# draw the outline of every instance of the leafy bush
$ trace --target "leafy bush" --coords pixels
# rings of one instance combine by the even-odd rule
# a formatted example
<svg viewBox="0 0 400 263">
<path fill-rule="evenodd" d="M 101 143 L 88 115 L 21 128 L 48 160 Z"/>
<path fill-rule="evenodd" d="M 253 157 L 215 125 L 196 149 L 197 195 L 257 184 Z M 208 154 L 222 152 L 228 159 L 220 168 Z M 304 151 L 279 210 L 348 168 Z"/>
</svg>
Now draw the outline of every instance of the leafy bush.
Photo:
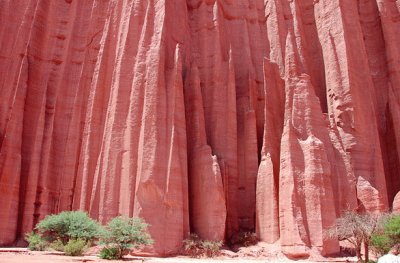
<svg viewBox="0 0 400 263">
<path fill-rule="evenodd" d="M 120 259 L 124 254 L 128 253 L 131 248 L 136 248 L 140 245 L 145 245 L 152 244 L 153 241 L 147 231 L 148 225 L 140 218 L 129 218 L 120 216 L 115 218 L 110 221 L 101 235 L 100 242 L 105 245 L 107 249 L 117 250 L 116 258 Z"/>
<path fill-rule="evenodd" d="M 183 252 L 187 255 L 194 258 L 204 257 L 214 257 L 219 255 L 220 254 L 220 250 L 224 242 L 220 241 L 201 240 L 197 234 L 191 233 L 188 238 L 183 241 Z"/>
<path fill-rule="evenodd" d="M 119 250 L 115 247 L 104 247 L 100 252 L 99 258 L 110 260 L 119 259 Z"/>
<path fill-rule="evenodd" d="M 62 241 L 58 239 L 54 241 L 50 244 L 50 248 L 54 249 L 56 251 L 64 251 L 64 245 Z"/>
<path fill-rule="evenodd" d="M 40 235 L 47 238 L 51 241 L 57 240 L 61 240 L 63 244 L 66 244 L 69 240 L 74 239 L 82 239 L 86 241 L 94 239 L 98 236 L 101 229 L 101 227 L 98 222 L 90 218 L 86 212 L 80 211 L 66 211 L 56 215 L 49 215 L 36 226 L 38 230 Z"/>
<path fill-rule="evenodd" d="M 85 240 L 81 239 L 72 239 L 68 241 L 69 242 L 65 245 L 64 250 L 65 254 L 69 256 L 78 256 L 82 255 L 85 249 L 87 244 Z"/>
<path fill-rule="evenodd" d="M 42 251 L 46 249 L 49 243 L 38 234 L 34 232 L 32 232 L 26 235 L 26 239 L 28 243 L 28 249 L 34 251 Z"/>
</svg>

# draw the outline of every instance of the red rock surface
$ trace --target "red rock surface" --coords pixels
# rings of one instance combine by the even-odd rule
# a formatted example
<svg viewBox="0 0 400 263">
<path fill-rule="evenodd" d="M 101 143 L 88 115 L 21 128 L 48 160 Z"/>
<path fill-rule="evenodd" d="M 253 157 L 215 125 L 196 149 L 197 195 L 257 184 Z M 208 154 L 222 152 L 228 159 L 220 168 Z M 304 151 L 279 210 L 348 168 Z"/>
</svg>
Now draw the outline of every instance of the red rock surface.
<svg viewBox="0 0 400 263">
<path fill-rule="evenodd" d="M 400 214 L 400 191 L 396 196 L 393 203 L 393 212 L 399 214 Z"/>
<path fill-rule="evenodd" d="M 150 231 L 155 240 L 154 253 L 162 255 L 176 253 L 190 230 L 207 239 L 229 239 L 241 231 L 256 231 L 261 241 L 280 244 L 282 252 L 291 257 L 307 257 L 313 250 L 324 255 L 339 251 L 337 241 L 323 239 L 323 233 L 345 209 L 352 208 L 375 213 L 390 209 L 400 186 L 400 0 L 293 0 L 173 0 L 81 0 L 50 1 L 46 0 L 2 0 L 0 9 L 0 246 L 16 244 L 44 216 L 64 210 L 83 209 L 102 222 L 120 214 L 143 217 L 151 226 Z"/>
</svg>

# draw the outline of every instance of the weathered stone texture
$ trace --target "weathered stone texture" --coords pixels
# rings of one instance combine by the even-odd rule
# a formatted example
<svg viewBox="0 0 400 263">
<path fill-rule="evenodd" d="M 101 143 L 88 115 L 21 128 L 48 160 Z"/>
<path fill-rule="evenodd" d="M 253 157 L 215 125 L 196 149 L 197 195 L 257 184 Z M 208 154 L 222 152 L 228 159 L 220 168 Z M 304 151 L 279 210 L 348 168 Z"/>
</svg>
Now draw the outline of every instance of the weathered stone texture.
<svg viewBox="0 0 400 263">
<path fill-rule="evenodd" d="M 338 251 L 338 241 L 323 239 L 323 233 L 343 211 L 350 208 L 375 213 L 393 209 L 399 211 L 400 171 L 400 0 L 239 0 L 58 0 L 0 0 L 0 245 L 15 245 L 43 216 L 65 210 L 82 209 L 103 223 L 118 215 L 141 216 L 151 225 L 150 231 L 155 241 L 152 252 L 161 255 L 176 253 L 189 232 L 197 232 L 202 238 L 216 240 L 233 238 L 241 231 L 256 231 L 261 241 L 279 244 L 288 257 L 306 257 L 316 251 L 324 256 Z"/>
</svg>

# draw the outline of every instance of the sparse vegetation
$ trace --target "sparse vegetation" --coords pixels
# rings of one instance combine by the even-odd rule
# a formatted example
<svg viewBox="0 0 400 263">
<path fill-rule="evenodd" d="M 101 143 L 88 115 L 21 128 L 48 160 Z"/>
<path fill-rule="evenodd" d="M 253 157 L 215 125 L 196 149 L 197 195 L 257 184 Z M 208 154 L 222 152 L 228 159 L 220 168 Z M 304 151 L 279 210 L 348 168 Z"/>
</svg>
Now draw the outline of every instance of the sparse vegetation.
<svg viewBox="0 0 400 263">
<path fill-rule="evenodd" d="M 141 245 L 146 245 L 154 243 L 147 231 L 148 226 L 142 219 L 138 218 L 116 217 L 110 221 L 101 235 L 100 242 L 105 245 L 105 247 L 100 254 L 100 257 L 106 259 L 119 259 L 129 252 L 130 249 L 139 247 Z"/>
<path fill-rule="evenodd" d="M 80 211 L 68 211 L 57 214 L 48 216 L 37 224 L 35 231 L 26 235 L 26 239 L 29 244 L 28 248 L 31 250 L 45 250 L 49 248 L 58 251 L 64 251 L 66 255 L 75 256 L 82 255 L 84 250 L 100 239 L 100 242 L 106 246 L 101 250 L 100 257 L 106 259 L 119 259 L 133 248 L 137 248 L 141 245 L 147 245 L 153 242 L 147 230 L 148 226 L 142 219 L 138 218 L 117 217 L 111 220 L 106 227 L 101 226 L 98 222 L 90 218 L 87 213 Z"/>
<path fill-rule="evenodd" d="M 385 217 L 382 221 L 382 226 L 377 229 L 376 233 L 373 234 L 371 240 L 371 244 L 375 253 L 379 256 L 383 255 L 388 253 L 391 248 L 395 245 L 400 243 L 400 215 L 393 216 Z"/>
<path fill-rule="evenodd" d="M 185 254 L 192 257 L 200 257 L 202 253 L 201 248 L 201 240 L 197 234 L 191 233 L 187 239 L 183 240 L 183 250 L 184 254 Z"/>
<path fill-rule="evenodd" d="M 115 247 L 104 247 L 100 252 L 100 253 L 99 257 L 103 259 L 112 260 L 119 259 L 119 254 L 120 254 L 119 250 Z"/>
<path fill-rule="evenodd" d="M 25 237 L 28 243 L 28 249 L 34 251 L 44 251 L 48 246 L 48 242 L 44 239 L 38 234 L 34 232 L 27 234 L 26 237 Z"/>
<path fill-rule="evenodd" d="M 255 245 L 258 243 L 258 239 L 257 238 L 256 233 L 252 232 L 240 232 L 234 239 L 232 242 L 232 243 L 237 245 L 246 247 L 250 246 Z"/>
<path fill-rule="evenodd" d="M 57 239 L 58 240 L 53 241 L 50 245 L 50 248 L 55 249 L 53 250 L 58 251 L 63 252 L 64 250 L 64 245 L 62 241 Z"/>
<path fill-rule="evenodd" d="M 371 239 L 371 245 L 373 249 L 374 252 L 379 256 L 381 256 L 388 253 L 391 248 L 392 247 L 390 238 L 387 235 L 383 234 L 374 234 Z"/>
<path fill-rule="evenodd" d="M 400 215 L 390 217 L 385 223 L 384 226 L 384 232 L 391 240 L 394 244 L 396 244 L 400 243 Z"/>
<path fill-rule="evenodd" d="M 198 235 L 193 233 L 191 234 L 190 234 L 188 238 L 183 241 L 183 250 L 184 254 L 194 258 L 207 257 L 215 257 L 219 255 L 223 242 L 221 241 L 216 241 L 204 240 L 200 239 Z"/>
<path fill-rule="evenodd" d="M 100 254 L 100 258 L 111 259 L 119 259 L 131 249 L 143 245 L 151 244 L 153 242 L 147 231 L 148 226 L 141 218 L 135 218 L 117 217 L 111 220 L 105 228 L 96 221 L 90 218 L 87 213 L 80 211 L 66 211 L 59 214 L 48 216 L 37 224 L 36 231 L 25 236 L 29 244 L 29 249 L 34 250 L 44 250 L 48 248 L 58 251 L 64 251 L 66 255 L 75 256 L 82 255 L 85 249 L 87 248 L 100 238 L 100 242 L 105 245 Z"/>
<path fill-rule="evenodd" d="M 356 252 L 357 257 L 359 261 L 363 261 L 362 257 L 361 252 L 362 245 L 364 245 L 365 257 L 365 262 L 369 262 L 369 247 L 372 236 L 379 225 L 379 217 L 374 215 L 366 214 L 359 214 L 354 211 L 346 211 L 343 216 L 337 219 L 335 226 L 328 230 L 326 234 L 326 238 L 335 238 L 341 241 L 346 240 L 351 244 L 352 244 Z"/>
<path fill-rule="evenodd" d="M 86 248 L 87 243 L 85 240 L 81 239 L 72 239 L 68 241 L 68 242 L 64 247 L 64 251 L 66 255 L 71 256 L 78 256 L 82 255 L 84 251 L 87 247 Z"/>
<path fill-rule="evenodd" d="M 219 255 L 220 255 L 220 251 L 223 244 L 223 242 L 221 241 L 217 241 L 203 240 L 201 244 L 204 251 L 204 255 L 205 255 L 208 257 L 215 257 Z"/>
</svg>

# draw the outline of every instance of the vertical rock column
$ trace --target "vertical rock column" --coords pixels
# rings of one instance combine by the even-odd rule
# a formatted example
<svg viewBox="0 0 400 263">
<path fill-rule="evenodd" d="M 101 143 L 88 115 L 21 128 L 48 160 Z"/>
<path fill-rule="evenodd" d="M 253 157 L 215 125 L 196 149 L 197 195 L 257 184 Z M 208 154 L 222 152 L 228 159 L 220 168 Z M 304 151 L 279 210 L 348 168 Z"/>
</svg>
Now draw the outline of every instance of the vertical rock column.
<svg viewBox="0 0 400 263">
<path fill-rule="evenodd" d="M 261 162 L 259 166 L 257 181 L 256 212 L 256 232 L 259 239 L 270 243 L 276 242 L 279 238 L 279 212 L 278 208 L 279 204 L 279 187 L 280 149 L 281 139 L 283 130 L 285 85 L 284 81 L 281 79 L 278 66 L 267 59 L 264 59 L 264 68 L 265 76 L 264 80 L 265 92 L 265 120 L 263 144 L 261 155 Z"/>
<path fill-rule="evenodd" d="M 182 70 L 182 62 L 179 54 L 180 50 L 176 48 L 175 67 L 172 72 L 167 83 L 168 95 L 162 92 L 158 93 L 150 90 L 145 96 L 150 100 L 144 102 L 144 119 L 139 139 L 139 155 L 138 172 L 136 182 L 136 189 L 134 211 L 134 215 L 144 218 L 151 226 L 150 231 L 153 237 L 157 241 L 154 246 L 157 253 L 166 255 L 177 252 L 182 245 L 182 241 L 189 231 L 188 204 L 188 192 L 187 169 L 185 115 L 183 91 Z M 162 106 L 168 107 L 171 111 L 159 111 Z M 164 85 L 151 85 L 154 89 Z M 166 139 L 168 144 L 162 143 Z M 153 99 L 156 104 L 150 103 Z"/>
<path fill-rule="evenodd" d="M 111 84 L 110 75 L 113 64 L 113 56 L 116 52 L 111 52 L 108 47 L 112 40 L 110 32 L 110 12 L 113 8 L 115 2 L 100 2 L 91 9 L 90 21 L 88 24 L 88 35 L 86 39 L 86 46 L 83 50 L 85 54 L 81 76 L 78 84 L 80 92 L 78 96 L 82 97 L 82 106 L 81 111 L 74 113 L 82 118 L 84 124 L 81 131 L 81 143 L 79 148 L 78 161 L 76 172 L 75 185 L 72 209 L 79 209 L 88 211 L 92 217 L 98 218 L 98 208 L 94 209 L 97 203 L 92 193 L 98 188 L 94 179 L 102 145 L 102 139 L 104 135 L 104 126 L 111 89 L 110 88 Z"/>
<path fill-rule="evenodd" d="M 330 140 L 319 102 L 317 98 L 309 76 L 304 74 L 298 76 L 298 56 L 290 35 L 288 35 L 287 42 L 285 71 L 286 70 L 285 90 L 286 94 L 285 107 L 285 116 L 281 147 L 281 158 L 279 186 L 280 240 L 283 253 L 290 257 L 308 257 L 310 247 L 317 248 L 321 254 L 329 254 L 337 252 L 339 248 L 337 241 L 324 239 L 324 231 L 334 224 L 336 217 L 332 186 L 332 175 L 326 147 L 330 147 Z"/>
<path fill-rule="evenodd" d="M 216 156 L 219 164 L 221 174 L 223 181 L 226 201 L 227 213 L 226 229 L 228 238 L 238 231 L 238 174 L 237 115 L 236 92 L 235 73 L 234 64 L 225 26 L 218 1 L 200 1 L 188 1 L 189 13 L 189 24 L 191 36 L 191 54 L 193 54 L 193 59 L 199 70 L 200 85 L 203 102 L 205 127 L 207 143 L 212 148 L 212 155 Z"/>
<path fill-rule="evenodd" d="M 323 1 L 318 2 L 315 6 L 317 28 L 324 56 L 328 99 L 328 112 L 331 126 L 338 130 L 339 137 L 350 159 L 357 181 L 357 197 L 361 204 L 360 208 L 372 212 L 385 211 L 388 207 L 388 203 L 385 178 L 375 108 L 375 102 L 373 98 L 374 91 L 362 35 L 362 31 L 358 19 L 353 18 L 354 14 L 358 14 L 356 2 L 336 1 Z"/>
<path fill-rule="evenodd" d="M 400 5 L 399 1 L 375 0 L 379 11 L 379 16 L 381 20 L 386 56 L 387 65 L 390 80 L 389 84 L 388 97 L 389 101 L 386 110 L 386 121 L 387 133 L 385 135 L 387 146 L 387 160 L 388 165 L 386 173 L 387 173 L 387 184 L 390 202 L 394 197 L 394 196 L 400 189 L 400 179 L 398 171 L 400 168 L 400 129 L 398 123 L 400 123 L 400 40 Z"/>
<path fill-rule="evenodd" d="M 166 255 L 175 253 L 182 247 L 182 241 L 187 235 L 189 231 L 188 192 L 187 145 L 183 85 L 183 53 L 184 47 L 179 43 L 185 43 L 187 30 L 183 21 L 181 27 L 176 26 L 175 16 L 186 17 L 186 1 L 160 1 L 154 3 L 155 17 L 155 34 L 152 39 L 153 44 L 148 52 L 148 66 L 145 71 L 147 77 L 144 86 L 144 97 L 141 129 L 139 134 L 138 163 L 134 209 L 134 215 L 142 217 L 151 225 L 150 232 L 155 240 L 154 248 L 157 254 Z"/>
<path fill-rule="evenodd" d="M 239 231 L 254 231 L 255 227 L 256 193 L 256 183 L 259 160 L 259 148 L 261 148 L 262 130 L 264 117 L 263 108 L 258 106 L 263 104 L 264 97 L 263 84 L 263 60 L 266 50 L 267 45 L 263 29 L 264 14 L 262 1 L 258 0 L 246 0 L 242 1 L 216 1 L 220 22 L 224 24 L 225 31 L 223 36 L 229 43 L 231 56 L 233 64 L 236 90 L 237 131 L 238 183 L 237 195 L 238 223 Z"/>
<path fill-rule="evenodd" d="M 18 14 L 14 10 L 20 10 L 23 14 L 16 15 L 13 21 L 9 26 L 18 28 L 17 33 L 18 41 L 11 41 L 13 52 L 9 52 L 10 71 L 8 75 L 18 83 L 23 82 L 26 87 L 24 93 L 20 93 L 19 84 L 14 86 L 18 89 L 7 89 L 6 93 L 11 90 L 18 92 L 18 96 L 13 96 L 12 103 L 20 107 L 9 107 L 13 121 L 19 121 L 22 131 L 19 139 L 14 138 L 15 142 L 21 142 L 19 149 L 7 150 L 8 154 L 19 154 L 20 161 L 12 166 L 14 171 L 19 171 L 20 176 L 14 178 L 19 181 L 19 203 L 11 214 L 18 214 L 18 218 L 10 225 L 10 229 L 17 227 L 16 231 L 21 240 L 26 232 L 30 231 L 36 222 L 48 214 L 70 209 L 73 192 L 73 184 L 75 172 L 74 166 L 63 167 L 77 160 L 76 151 L 71 155 L 66 155 L 66 146 L 79 144 L 79 136 L 80 128 L 70 131 L 72 120 L 72 112 L 79 106 L 75 99 L 78 90 L 75 84 L 80 79 L 81 61 L 84 55 L 81 49 L 86 43 L 76 40 L 86 36 L 87 30 L 84 26 L 89 18 L 79 15 L 91 6 L 91 1 L 82 1 L 81 4 L 64 2 L 31 1 L 24 7 L 17 1 L 6 5 L 10 13 Z M 14 68 L 20 61 L 25 61 L 19 71 L 20 76 L 14 76 Z M 19 112 L 23 112 L 25 117 L 18 120 Z M 73 30 L 80 32 L 73 36 Z M 11 79 L 4 78 L 5 83 Z M 62 88 L 70 85 L 70 88 Z"/>
<path fill-rule="evenodd" d="M 0 39 L 1 43 L 0 56 L 0 73 L 1 77 L 0 84 L 1 95 L 0 112 L 0 191 L 1 195 L 0 202 L 0 246 L 8 245 L 15 241 L 17 236 L 19 206 L 21 201 L 20 197 L 22 189 L 20 188 L 21 182 L 22 140 L 23 128 L 24 110 L 26 94 L 28 87 L 28 65 L 27 48 L 31 35 L 34 18 L 34 15 L 30 16 L 25 15 L 28 13 L 35 14 L 37 2 L 33 0 L 27 5 L 15 2 L 3 3 L 0 12 Z M 11 22 L 11 18 L 15 19 Z"/>
<path fill-rule="evenodd" d="M 188 142 L 189 185 L 190 220 L 191 224 L 191 231 L 199 235 L 202 239 L 219 241 L 224 240 L 226 224 L 226 207 L 225 194 L 222 180 L 221 171 L 218 161 L 217 156 L 213 155 L 210 146 L 206 143 L 205 123 L 204 118 L 203 103 L 200 86 L 199 72 L 196 65 L 191 65 L 191 69 L 185 82 L 185 99 Z"/>
</svg>

